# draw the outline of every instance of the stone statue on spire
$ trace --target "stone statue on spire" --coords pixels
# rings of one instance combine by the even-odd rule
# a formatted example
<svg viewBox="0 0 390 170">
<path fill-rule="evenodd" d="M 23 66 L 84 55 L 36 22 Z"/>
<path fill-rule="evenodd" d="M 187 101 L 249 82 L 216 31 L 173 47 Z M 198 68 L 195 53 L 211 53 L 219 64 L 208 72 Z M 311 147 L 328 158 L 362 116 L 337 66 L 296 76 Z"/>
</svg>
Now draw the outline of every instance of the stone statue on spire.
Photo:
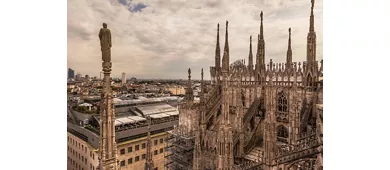
<svg viewBox="0 0 390 170">
<path fill-rule="evenodd" d="M 102 58 L 103 62 L 110 62 L 111 60 L 111 55 L 110 50 L 112 46 L 111 37 L 111 33 L 109 29 L 107 28 L 107 24 L 105 23 L 103 23 L 103 28 L 100 29 L 99 36 L 101 48 L 102 54 Z"/>
</svg>

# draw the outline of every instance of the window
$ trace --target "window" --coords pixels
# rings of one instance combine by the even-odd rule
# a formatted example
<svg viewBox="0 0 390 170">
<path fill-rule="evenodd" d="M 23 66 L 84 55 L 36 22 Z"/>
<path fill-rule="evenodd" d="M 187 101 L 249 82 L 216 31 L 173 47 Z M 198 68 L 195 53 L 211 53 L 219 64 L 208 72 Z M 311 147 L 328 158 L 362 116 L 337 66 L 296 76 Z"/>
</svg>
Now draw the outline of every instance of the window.
<svg viewBox="0 0 390 170">
<path fill-rule="evenodd" d="M 90 157 L 92 157 L 92 151 L 90 151 Z"/>
<path fill-rule="evenodd" d="M 139 156 L 136 156 L 135 158 L 135 162 L 138 162 L 139 160 Z"/>
<path fill-rule="evenodd" d="M 120 164 L 121 167 L 124 167 L 125 165 L 125 161 L 121 161 Z"/>
<path fill-rule="evenodd" d="M 282 91 L 279 95 L 278 100 L 278 111 L 281 112 L 287 112 L 287 98 L 283 92 Z"/>
<path fill-rule="evenodd" d="M 277 127 L 277 137 L 288 138 L 288 129 L 282 125 L 281 125 Z"/>
<path fill-rule="evenodd" d="M 140 150 L 139 149 L 139 145 L 136 145 L 135 148 L 136 151 Z"/>
<path fill-rule="evenodd" d="M 163 148 L 160 148 L 160 153 L 163 153 Z"/>
<path fill-rule="evenodd" d="M 92 169 L 92 164 L 90 162 L 90 169 Z"/>
<path fill-rule="evenodd" d="M 142 149 L 143 149 L 147 146 L 146 145 L 144 142 L 142 145 Z"/>
<path fill-rule="evenodd" d="M 87 165 L 87 160 L 85 156 L 84 160 L 86 165 Z"/>
<path fill-rule="evenodd" d="M 132 151 L 132 146 L 128 147 L 128 153 L 131 153 Z"/>
<path fill-rule="evenodd" d="M 157 166 L 155 169 L 154 167 L 154 170 L 158 170 Z"/>
<path fill-rule="evenodd" d="M 131 157 L 129 160 L 128 158 L 128 164 L 132 164 L 133 160 Z"/>
<path fill-rule="evenodd" d="M 93 155 L 93 161 L 94 159 L 94 153 Z"/>
<path fill-rule="evenodd" d="M 283 91 L 278 93 L 277 107 L 277 111 L 276 116 L 277 121 L 282 122 L 288 123 L 288 105 L 287 98 Z"/>
<path fill-rule="evenodd" d="M 84 156 L 82 156 L 81 160 L 84 161 Z"/>
<path fill-rule="evenodd" d="M 154 155 L 157 155 L 158 154 L 158 150 L 154 150 Z"/>
<path fill-rule="evenodd" d="M 146 154 L 142 154 L 142 159 L 145 159 L 146 158 Z"/>
<path fill-rule="evenodd" d="M 126 154 L 125 153 L 125 149 L 121 149 L 120 151 L 120 155 Z"/>
<path fill-rule="evenodd" d="M 160 144 L 164 143 L 163 142 L 163 138 L 160 139 Z"/>
<path fill-rule="evenodd" d="M 158 139 L 154 140 L 154 145 L 157 145 L 158 141 L 156 140 Z"/>
</svg>

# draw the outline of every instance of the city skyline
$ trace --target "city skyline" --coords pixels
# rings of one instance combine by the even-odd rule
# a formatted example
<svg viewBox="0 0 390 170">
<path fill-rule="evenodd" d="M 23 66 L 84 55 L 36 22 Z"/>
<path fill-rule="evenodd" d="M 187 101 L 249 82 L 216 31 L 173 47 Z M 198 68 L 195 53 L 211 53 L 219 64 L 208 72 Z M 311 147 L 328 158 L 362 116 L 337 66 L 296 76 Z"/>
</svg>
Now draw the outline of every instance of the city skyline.
<svg viewBox="0 0 390 170">
<path fill-rule="evenodd" d="M 247 60 L 249 52 L 249 36 L 252 36 L 252 50 L 256 55 L 257 37 L 260 27 L 260 12 L 263 11 L 264 17 L 265 57 L 267 63 L 271 59 L 275 62 L 284 62 L 286 58 L 288 35 L 288 27 L 292 28 L 292 55 L 293 61 L 306 61 L 306 39 L 309 28 L 308 18 L 310 14 L 310 1 L 306 0 L 278 1 L 236 1 L 228 3 L 227 1 L 203 1 L 195 3 L 182 1 L 178 2 L 146 1 L 141 2 L 136 0 L 129 2 L 100 0 L 91 2 L 68 0 L 68 67 L 85 74 L 98 76 L 101 71 L 101 58 L 98 31 L 104 21 L 108 23 L 108 28 L 112 30 L 113 42 L 112 52 L 113 72 L 112 77 L 121 77 L 121 72 L 126 72 L 127 76 L 139 78 L 187 79 L 187 69 L 191 67 L 193 79 L 200 79 L 200 70 L 203 66 L 206 79 L 210 79 L 209 68 L 204 66 L 213 66 L 214 62 L 217 24 L 220 23 L 220 41 L 224 42 L 225 21 L 229 20 L 229 38 L 231 58 L 231 63 L 239 59 Z M 322 60 L 322 0 L 317 0 L 314 11 L 315 21 L 315 29 L 317 33 L 317 60 Z"/>
</svg>

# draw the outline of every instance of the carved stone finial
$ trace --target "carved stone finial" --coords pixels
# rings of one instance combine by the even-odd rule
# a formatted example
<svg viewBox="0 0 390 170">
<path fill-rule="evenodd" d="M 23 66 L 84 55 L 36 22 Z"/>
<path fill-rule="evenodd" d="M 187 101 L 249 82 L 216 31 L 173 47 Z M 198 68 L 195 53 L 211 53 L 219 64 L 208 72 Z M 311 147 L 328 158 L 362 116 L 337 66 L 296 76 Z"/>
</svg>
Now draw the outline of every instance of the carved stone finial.
<svg viewBox="0 0 390 170">
<path fill-rule="evenodd" d="M 226 30 L 228 30 L 228 21 L 226 19 Z"/>
<path fill-rule="evenodd" d="M 262 22 L 263 20 L 263 11 L 261 11 L 260 16 Z"/>
<path fill-rule="evenodd" d="M 311 8 L 315 8 L 314 7 L 315 0 L 311 0 Z"/>
</svg>

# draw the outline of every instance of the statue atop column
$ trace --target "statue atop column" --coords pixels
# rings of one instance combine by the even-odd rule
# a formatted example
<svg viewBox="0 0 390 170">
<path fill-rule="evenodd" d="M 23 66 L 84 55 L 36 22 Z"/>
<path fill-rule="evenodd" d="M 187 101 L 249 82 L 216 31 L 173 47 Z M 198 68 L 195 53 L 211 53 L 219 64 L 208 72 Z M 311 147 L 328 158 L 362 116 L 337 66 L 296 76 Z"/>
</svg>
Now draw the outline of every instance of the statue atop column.
<svg viewBox="0 0 390 170">
<path fill-rule="evenodd" d="M 110 50 L 112 46 L 111 39 L 111 33 L 109 29 L 107 28 L 107 24 L 105 23 L 103 23 L 103 28 L 100 29 L 99 36 L 101 48 L 102 54 L 102 58 L 103 62 L 111 62 L 111 52 Z"/>
</svg>

